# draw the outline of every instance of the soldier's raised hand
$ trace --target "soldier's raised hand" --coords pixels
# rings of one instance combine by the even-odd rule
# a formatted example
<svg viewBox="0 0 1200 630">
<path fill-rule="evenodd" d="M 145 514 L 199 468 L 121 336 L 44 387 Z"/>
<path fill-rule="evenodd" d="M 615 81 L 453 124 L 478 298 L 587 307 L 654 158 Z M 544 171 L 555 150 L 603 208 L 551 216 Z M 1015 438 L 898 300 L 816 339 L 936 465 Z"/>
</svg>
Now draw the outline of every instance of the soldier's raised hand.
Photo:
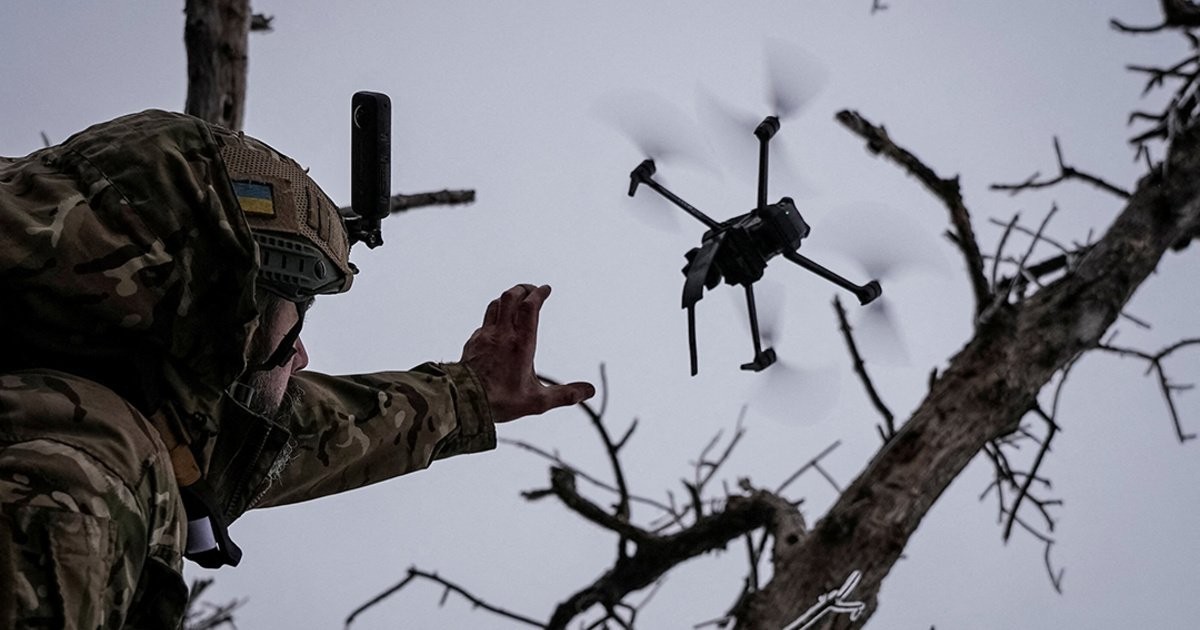
<svg viewBox="0 0 1200 630">
<path fill-rule="evenodd" d="M 535 415 L 562 406 L 577 404 L 595 395 L 595 387 L 588 382 L 577 382 L 560 385 L 546 385 L 536 377 L 533 364 L 536 347 L 538 322 L 541 308 L 551 291 L 550 287 L 522 284 L 510 288 L 488 305 L 482 326 L 475 331 L 464 346 L 461 362 L 472 368 L 482 383 L 496 422 L 505 422 L 529 415 Z"/>
</svg>

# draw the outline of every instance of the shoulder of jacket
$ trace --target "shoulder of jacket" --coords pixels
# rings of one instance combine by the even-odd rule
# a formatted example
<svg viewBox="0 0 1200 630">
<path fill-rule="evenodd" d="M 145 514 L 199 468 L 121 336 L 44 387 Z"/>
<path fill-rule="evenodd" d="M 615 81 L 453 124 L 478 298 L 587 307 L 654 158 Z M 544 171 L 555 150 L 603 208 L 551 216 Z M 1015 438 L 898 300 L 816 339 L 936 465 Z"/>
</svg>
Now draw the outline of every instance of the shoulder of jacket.
<svg viewBox="0 0 1200 630">
<path fill-rule="evenodd" d="M 170 465 L 164 444 L 145 416 L 127 400 L 105 386 L 74 374 L 48 369 L 35 369 L 0 374 L 0 443 L 14 443 L 40 440 L 84 453 L 99 462 L 130 488 L 138 486 L 148 467 L 161 464 Z"/>
</svg>

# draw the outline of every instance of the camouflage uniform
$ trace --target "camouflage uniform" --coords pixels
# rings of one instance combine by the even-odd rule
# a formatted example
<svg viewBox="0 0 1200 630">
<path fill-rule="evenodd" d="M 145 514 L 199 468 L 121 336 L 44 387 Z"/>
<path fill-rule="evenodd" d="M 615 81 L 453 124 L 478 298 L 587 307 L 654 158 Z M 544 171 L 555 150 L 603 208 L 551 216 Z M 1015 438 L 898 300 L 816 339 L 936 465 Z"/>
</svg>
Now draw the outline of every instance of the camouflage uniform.
<svg viewBox="0 0 1200 630">
<path fill-rule="evenodd" d="M 303 371 L 292 378 L 302 402 L 274 420 L 250 412 L 225 393 L 246 367 L 247 341 L 257 325 L 255 247 L 220 157 L 221 132 L 194 118 L 152 110 L 95 126 L 57 145 L 18 159 L 0 158 L 0 330 L 5 337 L 0 350 L 0 628 L 178 628 L 187 594 L 181 573 L 186 534 L 184 510 L 171 460 L 170 442 L 182 440 L 202 471 L 224 520 L 231 522 L 252 507 L 287 504 L 355 488 L 424 468 L 434 459 L 494 448 L 496 432 L 482 388 L 471 370 L 460 364 L 425 364 L 410 371 L 339 377 Z"/>
</svg>

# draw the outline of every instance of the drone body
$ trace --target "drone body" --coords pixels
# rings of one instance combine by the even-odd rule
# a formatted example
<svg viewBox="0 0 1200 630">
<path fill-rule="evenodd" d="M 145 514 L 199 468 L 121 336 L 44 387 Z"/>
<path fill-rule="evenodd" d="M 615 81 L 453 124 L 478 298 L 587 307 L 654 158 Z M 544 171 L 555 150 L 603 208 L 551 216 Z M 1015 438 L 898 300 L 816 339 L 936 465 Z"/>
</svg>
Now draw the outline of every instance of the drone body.
<svg viewBox="0 0 1200 630">
<path fill-rule="evenodd" d="M 755 355 L 752 361 L 741 365 L 744 370 L 761 371 L 775 362 L 776 354 L 772 348 L 762 349 L 753 288 L 753 284 L 762 278 L 768 262 L 779 255 L 854 293 L 863 306 L 881 295 L 880 283 L 873 280 L 865 285 L 858 286 L 797 252 L 803 240 L 811 231 L 790 197 L 784 197 L 775 204 L 767 204 L 767 173 L 769 141 L 780 128 L 778 117 L 768 115 L 753 132 L 760 142 L 758 196 L 757 206 L 749 212 L 722 222 L 716 221 L 672 193 L 653 179 L 657 167 L 652 159 L 647 159 L 631 172 L 628 195 L 634 196 L 639 185 L 646 184 L 709 228 L 702 237 L 701 246 L 686 253 L 687 263 L 683 269 L 685 280 L 681 306 L 688 311 L 689 345 L 692 375 L 699 373 L 695 329 L 695 305 L 703 296 L 704 288 L 713 289 L 723 281 L 730 285 L 742 285 L 745 291 Z"/>
</svg>

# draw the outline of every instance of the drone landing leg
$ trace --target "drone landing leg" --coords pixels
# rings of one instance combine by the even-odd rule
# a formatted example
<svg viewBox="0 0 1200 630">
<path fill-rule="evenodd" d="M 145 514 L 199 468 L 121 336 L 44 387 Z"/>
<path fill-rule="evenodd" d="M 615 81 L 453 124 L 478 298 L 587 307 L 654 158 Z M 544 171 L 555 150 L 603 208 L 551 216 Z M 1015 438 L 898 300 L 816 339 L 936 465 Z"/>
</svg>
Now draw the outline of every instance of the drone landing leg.
<svg viewBox="0 0 1200 630">
<path fill-rule="evenodd" d="M 687 307 L 688 321 L 689 349 L 690 353 L 690 358 L 691 376 L 696 376 L 698 373 L 698 362 L 696 338 L 695 323 L 695 308 L 694 305 Z"/>
<path fill-rule="evenodd" d="M 751 371 L 760 371 L 768 367 L 776 361 L 776 354 L 772 348 L 762 350 L 754 294 L 752 284 L 744 284 L 751 330 L 752 339 L 755 353 L 753 361 L 740 365 L 741 369 Z"/>
</svg>

